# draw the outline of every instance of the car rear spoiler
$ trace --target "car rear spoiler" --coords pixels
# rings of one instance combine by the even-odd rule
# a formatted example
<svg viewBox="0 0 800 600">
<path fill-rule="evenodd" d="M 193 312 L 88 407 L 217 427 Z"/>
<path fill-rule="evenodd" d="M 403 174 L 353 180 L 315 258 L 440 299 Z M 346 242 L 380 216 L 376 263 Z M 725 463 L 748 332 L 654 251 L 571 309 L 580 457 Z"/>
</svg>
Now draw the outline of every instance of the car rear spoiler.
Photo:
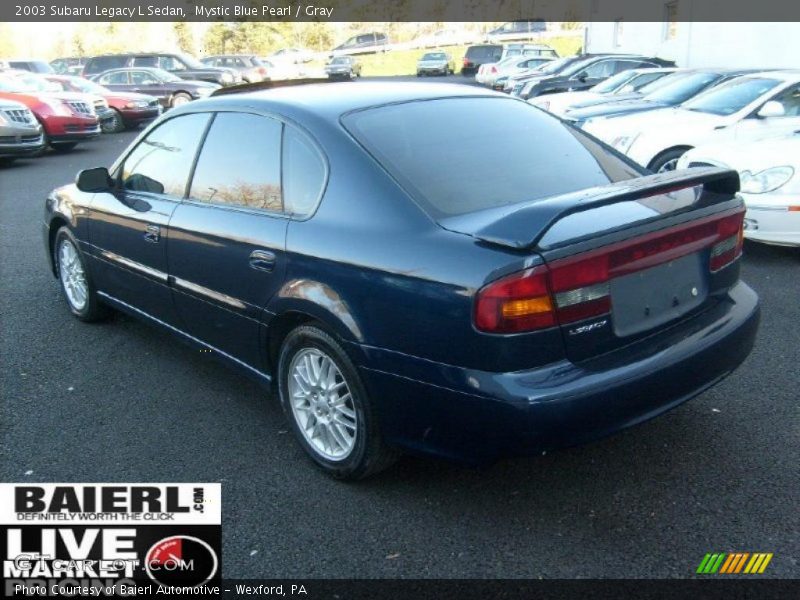
<svg viewBox="0 0 800 600">
<path fill-rule="evenodd" d="M 235 94 L 286 87 L 322 83 L 329 83 L 334 81 L 327 77 L 318 77 L 316 78 L 308 78 L 285 80 L 266 81 L 247 83 L 219 88 L 210 95 L 217 96 Z"/>
<path fill-rule="evenodd" d="M 697 195 L 692 208 L 699 208 L 730 200 L 739 190 L 739 174 L 734 170 L 712 167 L 678 171 L 649 175 L 552 197 L 484 210 L 459 216 L 440 219 L 438 224 L 447 230 L 470 235 L 483 241 L 516 249 L 524 249 L 537 245 L 545 234 L 555 223 L 569 215 L 617 203 L 636 200 L 684 189 L 702 186 L 702 192 Z"/>
</svg>

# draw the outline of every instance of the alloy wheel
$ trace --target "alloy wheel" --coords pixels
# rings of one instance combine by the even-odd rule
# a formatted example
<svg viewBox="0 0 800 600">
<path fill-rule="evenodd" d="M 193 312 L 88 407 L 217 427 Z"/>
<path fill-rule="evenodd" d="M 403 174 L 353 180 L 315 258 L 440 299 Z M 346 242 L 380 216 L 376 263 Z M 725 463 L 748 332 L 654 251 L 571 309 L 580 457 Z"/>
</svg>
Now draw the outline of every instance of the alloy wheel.
<svg viewBox="0 0 800 600">
<path fill-rule="evenodd" d="M 60 278 L 67 298 L 72 308 L 78 311 L 82 311 L 86 306 L 88 299 L 88 286 L 82 264 L 76 248 L 70 240 L 65 239 L 60 242 L 58 258 Z"/>
<path fill-rule="evenodd" d="M 289 367 L 288 382 L 289 400 L 293 415 L 304 437 L 313 450 L 326 460 L 339 461 L 348 457 L 354 448 L 359 424 L 351 390 L 340 369 L 331 357 L 318 348 L 304 348 L 294 356 Z"/>
</svg>

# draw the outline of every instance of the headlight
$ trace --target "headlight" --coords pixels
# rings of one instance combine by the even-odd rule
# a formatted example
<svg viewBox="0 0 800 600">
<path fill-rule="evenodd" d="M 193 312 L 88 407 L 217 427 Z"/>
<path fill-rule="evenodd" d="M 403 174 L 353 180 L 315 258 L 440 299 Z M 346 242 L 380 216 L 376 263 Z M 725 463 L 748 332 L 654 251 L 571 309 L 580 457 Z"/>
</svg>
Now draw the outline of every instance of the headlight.
<svg viewBox="0 0 800 600">
<path fill-rule="evenodd" d="M 125 107 L 129 109 L 140 108 L 146 108 L 149 106 L 149 102 L 145 101 L 134 101 L 134 102 L 127 103 Z"/>
<path fill-rule="evenodd" d="M 770 192 L 779 188 L 788 182 L 794 174 L 794 169 L 789 166 L 781 166 L 767 169 L 753 174 L 747 170 L 740 173 L 740 190 L 745 193 L 758 194 Z"/>
<path fill-rule="evenodd" d="M 3 115 L 1 111 L 0 114 L 0 126 L 5 125 L 8 123 L 8 122 Z"/>
<path fill-rule="evenodd" d="M 634 142 L 639 136 L 637 135 L 631 135 L 619 136 L 615 138 L 611 141 L 611 146 L 623 153 L 627 153 L 630 148 Z"/>
<path fill-rule="evenodd" d="M 221 77 L 222 81 L 228 83 L 233 82 L 234 79 L 232 74 L 229 72 L 224 72 Z"/>
</svg>

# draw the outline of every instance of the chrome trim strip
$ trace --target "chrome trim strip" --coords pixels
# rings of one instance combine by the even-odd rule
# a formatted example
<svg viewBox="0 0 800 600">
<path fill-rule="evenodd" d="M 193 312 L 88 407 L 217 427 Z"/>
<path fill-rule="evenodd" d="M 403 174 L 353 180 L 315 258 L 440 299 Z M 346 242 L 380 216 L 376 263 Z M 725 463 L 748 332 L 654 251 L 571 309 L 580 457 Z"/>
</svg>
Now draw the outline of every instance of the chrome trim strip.
<svg viewBox="0 0 800 600">
<path fill-rule="evenodd" d="M 97 294 L 138 314 L 149 319 L 158 324 L 198 344 L 215 352 L 225 358 L 247 369 L 262 378 L 268 381 L 272 380 L 271 376 L 258 370 L 244 362 L 213 346 L 145 312 L 102 291 L 98 291 Z"/>
<path fill-rule="evenodd" d="M 247 309 L 247 305 L 238 299 L 222 293 L 212 290 L 208 288 L 180 278 L 174 277 L 174 282 L 176 286 L 210 298 L 218 302 L 223 303 L 241 310 Z"/>
<path fill-rule="evenodd" d="M 121 256 L 106 250 L 102 250 L 101 254 L 103 257 L 129 268 L 154 278 L 165 284 L 168 284 L 168 277 L 166 273 L 152 268 L 140 263 Z"/>
</svg>

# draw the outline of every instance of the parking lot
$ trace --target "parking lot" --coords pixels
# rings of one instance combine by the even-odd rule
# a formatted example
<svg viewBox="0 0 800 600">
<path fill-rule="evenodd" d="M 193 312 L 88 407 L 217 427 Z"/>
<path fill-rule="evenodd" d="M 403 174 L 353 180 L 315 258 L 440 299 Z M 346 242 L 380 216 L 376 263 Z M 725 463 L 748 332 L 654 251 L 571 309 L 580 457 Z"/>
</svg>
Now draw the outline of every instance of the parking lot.
<svg viewBox="0 0 800 600">
<path fill-rule="evenodd" d="M 121 314 L 99 326 L 80 323 L 68 314 L 55 280 L 47 270 L 40 231 L 43 200 L 52 188 L 70 181 L 81 168 L 110 164 L 136 134 L 132 132 L 103 136 L 69 154 L 55 154 L 0 169 L 0 235 L 3 290 L 0 357 L 3 401 L 0 477 L 3 481 L 64 481 L 223 482 L 223 570 L 225 577 L 459 578 L 690 577 L 706 552 L 771 552 L 770 577 L 797 577 L 800 554 L 800 514 L 797 509 L 800 396 L 798 392 L 799 250 L 746 244 L 742 277 L 761 295 L 762 322 L 755 350 L 739 371 L 711 390 L 663 417 L 596 444 L 531 458 L 508 460 L 486 469 L 472 470 L 437 461 L 406 457 L 397 466 L 365 482 L 350 485 L 334 481 L 314 469 L 292 437 L 279 405 L 260 387 L 158 330 Z"/>
</svg>

